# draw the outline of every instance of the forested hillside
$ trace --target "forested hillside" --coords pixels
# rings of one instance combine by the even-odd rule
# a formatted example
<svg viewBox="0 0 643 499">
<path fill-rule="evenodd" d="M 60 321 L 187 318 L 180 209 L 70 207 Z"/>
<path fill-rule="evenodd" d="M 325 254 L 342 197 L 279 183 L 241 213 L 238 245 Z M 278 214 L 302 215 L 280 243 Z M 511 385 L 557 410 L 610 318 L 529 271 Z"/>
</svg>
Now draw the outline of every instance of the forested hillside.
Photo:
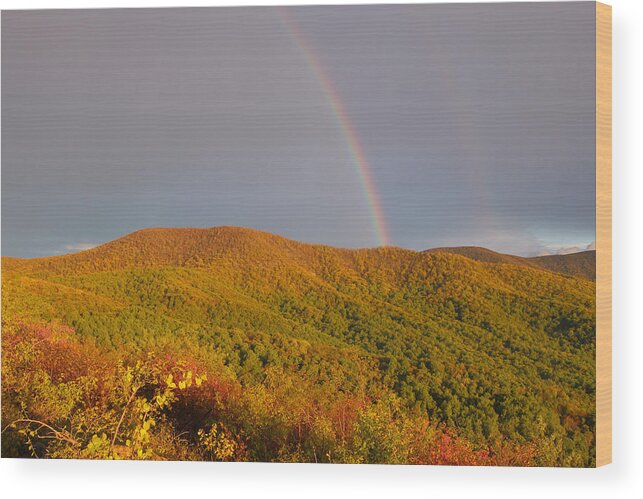
<svg viewBox="0 0 643 499">
<path fill-rule="evenodd" d="M 351 250 L 305 244 L 249 229 L 222 227 L 210 229 L 147 229 L 81 253 L 38 259 L 3 258 L 2 293 L 3 329 L 3 455 L 178 459 L 588 466 L 594 463 L 595 283 L 568 263 L 548 270 L 540 259 L 529 266 L 510 259 L 473 258 L 445 250 L 415 252 L 398 248 Z"/>
<path fill-rule="evenodd" d="M 595 250 L 589 250 L 576 253 L 561 255 L 549 255 L 534 257 L 522 257 L 494 252 L 485 248 L 475 247 L 448 247 L 427 250 L 427 252 L 444 252 L 461 255 L 478 261 L 490 263 L 502 263 L 528 267 L 533 268 L 538 268 L 554 272 L 586 278 L 592 280 L 596 280 L 596 254 Z"/>
</svg>

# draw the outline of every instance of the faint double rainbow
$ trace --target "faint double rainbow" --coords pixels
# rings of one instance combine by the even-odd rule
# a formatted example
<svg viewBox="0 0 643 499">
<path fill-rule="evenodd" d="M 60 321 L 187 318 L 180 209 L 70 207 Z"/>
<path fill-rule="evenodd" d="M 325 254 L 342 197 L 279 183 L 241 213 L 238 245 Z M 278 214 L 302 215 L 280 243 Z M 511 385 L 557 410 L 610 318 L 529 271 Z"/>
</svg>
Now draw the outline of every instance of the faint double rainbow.
<svg viewBox="0 0 643 499">
<path fill-rule="evenodd" d="M 316 77 L 336 117 L 355 163 L 368 202 L 372 227 L 379 245 L 384 246 L 391 245 L 387 225 L 379 195 L 372 174 L 371 168 L 357 133 L 344 104 L 328 73 L 321 63 L 319 58 L 294 18 L 286 7 L 278 7 L 279 11 L 284 22 L 303 54 Z"/>
</svg>

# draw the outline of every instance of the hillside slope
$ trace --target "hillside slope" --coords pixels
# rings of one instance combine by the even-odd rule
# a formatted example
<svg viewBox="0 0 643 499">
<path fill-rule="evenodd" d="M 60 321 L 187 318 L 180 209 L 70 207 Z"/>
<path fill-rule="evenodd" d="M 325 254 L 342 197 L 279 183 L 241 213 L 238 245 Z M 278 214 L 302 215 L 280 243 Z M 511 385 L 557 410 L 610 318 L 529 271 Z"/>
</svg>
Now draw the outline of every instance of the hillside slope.
<svg viewBox="0 0 643 499">
<path fill-rule="evenodd" d="M 441 252 L 461 255 L 474 260 L 487 263 L 507 264 L 547 270 L 558 273 L 581 277 L 595 281 L 595 256 L 596 252 L 592 250 L 562 255 L 551 255 L 535 257 L 522 257 L 494 252 L 488 249 L 479 247 L 445 247 L 426 250 L 426 252 Z"/>
<path fill-rule="evenodd" d="M 567 465 L 588 465 L 593 460 L 595 287 L 589 279 L 547 271 L 540 260 L 532 262 L 483 250 L 415 252 L 398 248 L 351 250 L 305 244 L 249 229 L 220 227 L 209 229 L 145 229 L 88 251 L 56 257 L 27 260 L 3 260 L 3 319 L 33 322 L 62 322 L 107 350 L 183 349 L 197 356 L 216 356 L 247 388 L 263 382 L 267 369 L 278 366 L 321 385 L 332 382 L 335 391 L 350 393 L 364 391 L 374 398 L 382 390 L 393 390 L 407 408 L 449 425 L 476 445 L 507 440 L 517 444 L 548 441 L 549 456 L 540 462 Z M 571 268 L 556 261 L 556 272 Z"/>
<path fill-rule="evenodd" d="M 573 275 L 582 276 L 593 281 L 596 280 L 596 250 L 589 250 L 576 253 L 561 255 L 550 255 L 530 258 L 529 260 L 543 268 L 556 272 Z"/>
</svg>

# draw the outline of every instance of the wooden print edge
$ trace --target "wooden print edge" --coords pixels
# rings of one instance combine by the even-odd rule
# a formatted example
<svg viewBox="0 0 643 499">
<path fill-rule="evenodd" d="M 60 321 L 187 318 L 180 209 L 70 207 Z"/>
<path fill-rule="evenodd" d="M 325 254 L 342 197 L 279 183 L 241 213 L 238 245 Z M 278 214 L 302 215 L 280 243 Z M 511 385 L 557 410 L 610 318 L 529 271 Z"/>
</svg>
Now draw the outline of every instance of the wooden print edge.
<svg viewBox="0 0 643 499">
<path fill-rule="evenodd" d="M 611 101 L 612 97 L 612 37 L 611 6 L 596 2 L 596 116 L 595 120 L 596 128 L 596 467 L 612 463 L 612 296 L 611 283 L 612 249 L 611 204 L 612 147 L 611 143 L 612 115 Z"/>
</svg>

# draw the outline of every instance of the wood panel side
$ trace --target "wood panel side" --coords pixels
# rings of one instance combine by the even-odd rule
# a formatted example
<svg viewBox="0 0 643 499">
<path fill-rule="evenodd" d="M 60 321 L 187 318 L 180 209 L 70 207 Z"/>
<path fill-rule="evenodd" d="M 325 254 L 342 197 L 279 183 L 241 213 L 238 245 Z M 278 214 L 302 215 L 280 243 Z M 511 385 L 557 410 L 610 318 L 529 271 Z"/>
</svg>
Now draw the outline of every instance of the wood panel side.
<svg viewBox="0 0 643 499">
<path fill-rule="evenodd" d="M 596 465 L 601 466 L 612 462 L 612 292 L 611 288 L 612 250 L 612 200 L 611 196 L 612 186 L 612 130 L 612 43 L 611 6 L 596 2 L 596 251 L 596 421 Z"/>
</svg>

